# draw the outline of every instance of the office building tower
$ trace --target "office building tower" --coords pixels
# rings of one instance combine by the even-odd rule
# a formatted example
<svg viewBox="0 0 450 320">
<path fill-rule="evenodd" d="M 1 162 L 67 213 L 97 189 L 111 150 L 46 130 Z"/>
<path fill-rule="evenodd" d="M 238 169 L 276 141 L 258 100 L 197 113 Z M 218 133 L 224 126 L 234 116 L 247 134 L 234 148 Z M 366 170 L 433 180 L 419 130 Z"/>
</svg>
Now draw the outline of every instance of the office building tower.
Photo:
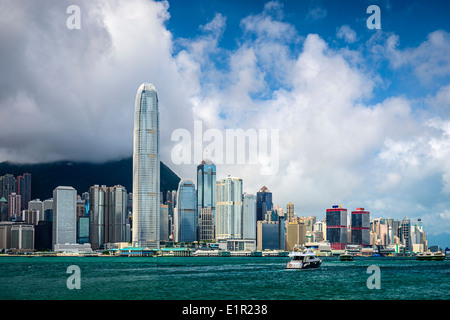
<svg viewBox="0 0 450 320">
<path fill-rule="evenodd" d="M 239 178 L 235 178 L 228 176 L 229 177 L 216 182 L 216 239 L 242 239 L 242 200 L 243 180 Z"/>
<path fill-rule="evenodd" d="M 301 217 L 300 220 L 305 226 L 307 232 L 311 232 L 313 231 L 313 227 L 317 220 L 317 217 L 313 216 L 308 216 L 310 217 Z"/>
<path fill-rule="evenodd" d="M 53 198 L 44 200 L 43 204 L 44 208 L 44 213 L 43 220 L 46 221 L 53 221 Z"/>
<path fill-rule="evenodd" d="M 27 173 L 25 173 L 22 175 L 17 177 L 16 180 L 17 185 L 16 188 L 16 193 L 21 195 L 21 210 L 29 209 L 28 208 L 28 204 L 30 200 L 31 202 L 31 174 Z"/>
<path fill-rule="evenodd" d="M 256 228 L 257 224 L 256 213 L 256 196 L 253 194 L 244 193 L 243 198 L 243 239 L 250 240 L 256 240 Z"/>
<path fill-rule="evenodd" d="M 412 251 L 411 231 L 411 226 L 410 219 L 406 217 L 401 221 L 400 230 L 401 228 L 401 235 L 400 239 L 402 244 L 404 245 L 405 251 Z"/>
<path fill-rule="evenodd" d="M 88 216 L 89 212 L 89 192 L 83 192 L 81 196 L 81 200 L 83 201 L 85 209 L 85 216 Z"/>
<path fill-rule="evenodd" d="M 53 190 L 53 232 L 52 236 L 53 246 L 53 250 L 56 251 L 59 245 L 70 244 L 76 244 L 76 206 L 77 192 L 73 187 L 65 186 L 60 186 Z"/>
<path fill-rule="evenodd" d="M 89 234 L 90 224 L 89 217 L 85 216 L 81 216 L 77 218 L 77 243 L 80 244 L 90 243 L 89 240 Z"/>
<path fill-rule="evenodd" d="M 337 250 L 342 250 L 346 248 L 347 244 L 347 210 L 342 208 L 339 206 L 334 206 L 330 209 L 326 209 L 326 229 L 327 233 L 326 236 L 327 240 L 330 244 L 330 248 Z"/>
<path fill-rule="evenodd" d="M 21 250 L 34 250 L 34 226 L 29 224 L 21 223 L 16 223 L 11 226 L 11 248 Z"/>
<path fill-rule="evenodd" d="M 128 195 L 126 188 L 120 185 L 116 185 L 109 188 L 109 205 L 106 224 L 107 226 L 106 239 L 108 243 L 123 242 L 125 238 L 126 226 L 127 200 Z"/>
<path fill-rule="evenodd" d="M 77 214 L 77 218 L 86 216 L 86 212 L 85 205 L 84 201 L 82 200 L 80 196 L 77 196 L 77 206 L 76 210 Z"/>
<path fill-rule="evenodd" d="M 35 249 L 38 251 L 48 251 L 52 250 L 53 246 L 52 245 L 52 221 L 44 221 L 42 220 L 38 222 L 38 223 L 35 227 Z"/>
<path fill-rule="evenodd" d="M 44 219 L 44 203 L 40 199 L 36 199 L 28 202 L 28 209 L 33 209 L 37 211 L 38 213 L 38 221 L 43 221 Z"/>
<path fill-rule="evenodd" d="M 263 186 L 257 193 L 257 219 L 258 221 L 265 220 L 265 214 L 266 214 L 268 210 L 272 210 L 273 208 L 272 198 L 272 194 L 269 189 L 265 186 Z"/>
<path fill-rule="evenodd" d="M 4 174 L 6 175 L 0 177 L 0 197 L 5 197 L 6 200 L 11 193 L 17 193 L 16 186 L 16 178 L 11 174 Z"/>
<path fill-rule="evenodd" d="M 170 233 L 169 232 L 169 205 L 165 204 L 161 204 L 160 207 L 160 240 L 163 241 L 168 241 Z"/>
<path fill-rule="evenodd" d="M 0 197 L 0 221 L 8 221 L 8 203 L 5 197 Z"/>
<path fill-rule="evenodd" d="M 21 215 L 21 209 L 20 211 L 21 205 L 21 196 L 14 192 L 9 195 L 8 196 L 8 220 L 12 221 L 13 220 L 20 219 Z"/>
<path fill-rule="evenodd" d="M 177 194 L 177 211 L 178 221 L 177 219 L 178 227 L 178 242 L 192 242 L 198 240 L 198 226 L 197 203 L 197 198 L 194 181 L 188 179 L 182 179 L 179 183 Z"/>
<path fill-rule="evenodd" d="M 39 211 L 35 209 L 25 209 L 27 210 L 22 210 L 22 220 L 27 224 L 34 225 L 35 227 L 38 223 L 39 219 Z"/>
<path fill-rule="evenodd" d="M 123 186 L 117 185 L 113 187 L 108 187 L 95 185 L 90 188 L 90 210 L 89 214 L 90 224 L 89 230 L 90 234 L 90 242 L 93 249 L 104 248 L 107 243 L 121 242 L 125 240 L 126 234 L 126 225 L 127 203 L 128 195 L 126 190 Z"/>
<path fill-rule="evenodd" d="M 208 159 L 204 159 L 197 167 L 197 197 L 198 217 L 200 217 L 202 209 L 206 208 L 210 208 L 212 213 L 213 221 L 215 221 L 216 201 L 215 197 L 216 181 L 216 167 L 214 163 Z"/>
<path fill-rule="evenodd" d="M 288 205 L 287 203 L 287 209 L 286 218 L 288 222 L 292 222 L 294 217 L 294 203 L 293 205 L 290 201 Z"/>
<path fill-rule="evenodd" d="M 315 240 L 315 242 L 319 242 L 324 241 L 324 223 L 321 221 L 319 221 L 315 223 L 313 227 L 313 231 Z"/>
<path fill-rule="evenodd" d="M 257 250 L 267 250 L 265 249 L 274 250 L 285 250 L 285 233 L 286 235 L 285 218 L 280 216 L 277 221 L 257 221 Z"/>
<path fill-rule="evenodd" d="M 200 213 L 199 222 L 199 240 L 202 241 L 211 241 L 215 239 L 214 226 L 214 220 L 212 210 L 212 208 L 202 208 Z"/>
<path fill-rule="evenodd" d="M 0 250 L 5 249 L 10 249 L 11 247 L 11 229 L 14 222 L 8 221 L 2 221 L 4 222 L 0 222 Z"/>
<path fill-rule="evenodd" d="M 286 244 L 287 244 L 286 250 L 288 251 L 292 251 L 295 245 L 301 246 L 305 244 L 306 242 L 306 228 L 304 224 L 298 221 L 293 221 L 289 222 L 286 228 L 287 236 Z"/>
<path fill-rule="evenodd" d="M 134 137 L 133 160 L 133 212 L 132 241 L 134 246 L 147 247 L 153 249 L 160 249 L 160 181 L 159 126 L 158 97 L 155 87 L 152 84 L 144 83 L 139 88 L 136 95 L 134 119 Z"/>
<path fill-rule="evenodd" d="M 265 221 L 278 221 L 278 217 L 279 217 L 276 211 L 277 210 L 268 210 L 265 215 L 264 218 Z"/>
<path fill-rule="evenodd" d="M 90 200 L 89 217 L 90 221 L 89 234 L 90 241 L 89 242 L 94 250 L 103 247 L 105 243 L 105 214 L 108 198 L 108 194 L 106 186 L 93 185 L 89 190 L 90 195 L 89 196 Z"/>
<path fill-rule="evenodd" d="M 363 209 L 365 208 L 357 208 L 356 211 L 351 211 L 351 243 L 354 244 L 364 246 L 370 246 L 370 212 Z"/>
<path fill-rule="evenodd" d="M 428 249 L 428 243 L 426 237 L 426 233 L 424 232 L 423 223 L 419 217 L 412 225 L 411 223 L 411 242 L 413 246 L 416 245 L 422 245 L 424 249 Z M 413 251 L 417 252 L 417 249 Z"/>
</svg>

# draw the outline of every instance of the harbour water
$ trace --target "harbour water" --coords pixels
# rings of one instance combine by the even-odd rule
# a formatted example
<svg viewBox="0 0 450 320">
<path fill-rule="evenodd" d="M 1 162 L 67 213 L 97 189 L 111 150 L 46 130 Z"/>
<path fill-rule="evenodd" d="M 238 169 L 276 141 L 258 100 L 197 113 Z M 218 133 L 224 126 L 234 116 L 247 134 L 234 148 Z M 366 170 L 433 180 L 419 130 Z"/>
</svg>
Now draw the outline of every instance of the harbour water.
<svg viewBox="0 0 450 320">
<path fill-rule="evenodd" d="M 396 258 L 386 257 L 356 258 L 352 261 L 341 261 L 336 257 L 324 257 L 320 269 L 304 270 L 284 270 L 289 258 L 285 257 L 27 257 L 0 257 L 0 300 L 71 300 L 76 299 L 93 300 L 279 300 L 450 300 L 450 260 L 440 261 L 418 261 L 413 258 Z M 378 266 L 380 271 L 380 289 L 369 289 L 367 282 L 372 273 L 367 270 L 372 265 Z M 67 268 L 74 265 L 79 267 L 80 289 L 69 289 L 66 282 L 72 274 Z"/>
</svg>

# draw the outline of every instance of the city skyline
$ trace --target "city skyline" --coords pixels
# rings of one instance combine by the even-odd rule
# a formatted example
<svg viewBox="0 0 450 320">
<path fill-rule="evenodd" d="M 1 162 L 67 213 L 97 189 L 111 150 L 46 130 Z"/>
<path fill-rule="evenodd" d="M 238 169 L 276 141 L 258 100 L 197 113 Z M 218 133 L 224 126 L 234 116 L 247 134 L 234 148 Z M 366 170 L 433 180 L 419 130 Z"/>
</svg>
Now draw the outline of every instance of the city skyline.
<svg viewBox="0 0 450 320">
<path fill-rule="evenodd" d="M 216 185 L 220 191 L 220 198 L 233 198 L 241 201 L 233 201 L 241 210 L 231 209 L 221 210 L 219 228 L 221 234 L 214 238 L 214 223 L 210 207 L 202 209 L 201 215 L 196 217 L 196 190 L 193 181 L 185 179 L 180 181 L 178 189 L 169 193 L 178 195 L 178 200 L 173 213 L 173 219 L 168 218 L 173 206 L 173 196 L 168 197 L 166 202 L 160 204 L 161 212 L 161 241 L 188 243 L 201 240 L 212 241 L 237 241 L 229 245 L 235 250 L 242 250 L 247 246 L 254 246 L 254 241 L 258 240 L 258 249 L 282 249 L 282 235 L 285 234 L 286 245 L 292 246 L 293 239 L 298 238 L 299 243 L 322 246 L 328 244 L 333 249 L 342 250 L 349 245 L 363 247 L 382 245 L 398 252 L 404 247 L 407 251 L 420 252 L 437 245 L 429 243 L 421 219 L 414 221 L 405 216 L 402 220 L 382 217 L 370 219 L 370 212 L 361 207 L 350 213 L 340 205 L 333 205 L 331 209 L 326 209 L 326 218 L 318 222 L 316 216 L 301 216 L 297 214 L 289 221 L 288 209 L 285 216 L 283 208 L 276 204 L 274 210 L 268 210 L 263 220 L 256 220 L 256 196 L 247 193 L 239 194 L 242 189 L 239 185 L 242 179 L 228 177 L 228 187 L 220 180 Z M 127 211 L 130 219 L 132 214 L 130 203 L 132 195 L 119 185 L 112 187 L 94 185 L 89 188 L 89 192 L 83 192 L 74 199 L 79 192 L 72 187 L 60 186 L 53 190 L 53 195 L 60 190 L 69 190 L 72 196 L 61 202 L 52 198 L 42 201 L 37 199 L 29 202 L 29 208 L 12 217 L 11 221 L 2 219 L 5 226 L 14 226 L 26 225 L 31 234 L 36 233 L 36 244 L 41 248 L 48 243 L 47 226 L 54 221 L 53 232 L 77 232 L 76 242 L 54 243 L 60 248 L 75 250 L 90 248 L 94 250 L 115 246 L 119 243 L 130 242 L 130 225 L 125 218 Z M 58 223 L 58 202 L 66 220 L 76 216 L 77 224 Z M 293 224 L 301 227 L 302 235 L 290 227 Z M 233 203 L 226 201 L 217 203 L 223 207 Z M 224 228 L 233 232 L 223 233 Z M 172 241 L 168 239 L 169 234 L 173 235 Z M 288 229 L 295 233 L 291 236 Z"/>
<path fill-rule="evenodd" d="M 446 160 L 450 154 L 448 124 L 450 61 L 446 53 L 450 47 L 449 5 L 441 1 L 388 2 L 276 1 L 221 2 L 189 1 L 135 1 L 120 3 L 79 1 L 54 3 L 50 1 L 5 1 L 0 20 L 0 38 L 4 44 L 0 61 L 3 70 L 0 97 L 0 161 L 27 162 L 43 162 L 56 160 L 103 161 L 125 157 L 132 153 L 132 114 L 129 101 L 142 81 L 152 81 L 158 89 L 161 105 L 161 157 L 180 177 L 195 180 L 197 160 L 188 165 L 175 165 L 170 157 L 176 142 L 171 140 L 171 133 L 180 128 L 193 133 L 193 121 L 201 121 L 204 128 L 223 132 L 226 128 L 279 129 L 279 171 L 271 176 L 261 176 L 259 164 L 217 164 L 217 180 L 230 176 L 243 177 L 243 192 L 254 193 L 264 184 L 275 194 L 273 201 L 283 207 L 291 201 L 298 212 L 319 215 L 330 205 L 341 204 L 348 208 L 366 207 L 374 216 L 422 218 L 431 239 L 449 243 L 450 217 L 449 167 Z M 79 31 L 66 28 L 67 6 L 79 4 L 82 22 Z M 381 9 L 381 30 L 367 29 L 367 9 L 373 3 Z M 67 95 L 53 89 L 63 82 L 72 89 Z"/>
</svg>

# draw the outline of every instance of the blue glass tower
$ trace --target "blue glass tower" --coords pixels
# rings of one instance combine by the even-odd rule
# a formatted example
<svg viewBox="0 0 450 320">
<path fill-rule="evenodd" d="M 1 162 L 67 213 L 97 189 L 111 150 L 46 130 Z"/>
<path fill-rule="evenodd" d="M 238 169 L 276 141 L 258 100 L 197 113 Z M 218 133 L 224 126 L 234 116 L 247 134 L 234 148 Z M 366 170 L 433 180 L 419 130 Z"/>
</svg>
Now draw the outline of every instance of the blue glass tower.
<svg viewBox="0 0 450 320">
<path fill-rule="evenodd" d="M 272 198 L 272 194 L 269 189 L 265 186 L 263 186 L 257 193 L 257 197 L 256 202 L 257 206 L 256 209 L 257 215 L 257 219 L 258 221 L 265 220 L 265 214 L 266 214 L 268 210 L 272 210 L 273 208 Z"/>
<path fill-rule="evenodd" d="M 196 192 L 195 185 L 192 180 L 188 179 L 182 179 L 179 184 L 177 195 L 177 222 L 178 236 L 177 238 L 178 242 L 190 242 L 197 241 L 198 227 L 197 202 Z"/>
<path fill-rule="evenodd" d="M 200 217 L 202 209 L 211 209 L 213 219 L 215 222 L 216 200 L 215 194 L 216 182 L 216 166 L 212 161 L 204 159 L 197 167 L 197 197 L 198 217 Z"/>
</svg>

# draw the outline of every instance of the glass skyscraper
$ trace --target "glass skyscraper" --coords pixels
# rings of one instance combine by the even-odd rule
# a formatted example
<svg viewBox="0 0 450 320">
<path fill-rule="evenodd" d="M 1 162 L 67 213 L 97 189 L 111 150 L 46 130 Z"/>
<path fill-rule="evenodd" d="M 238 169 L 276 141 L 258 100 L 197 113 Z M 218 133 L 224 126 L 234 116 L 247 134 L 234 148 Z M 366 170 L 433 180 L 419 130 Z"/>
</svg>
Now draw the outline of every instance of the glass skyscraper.
<svg viewBox="0 0 450 320">
<path fill-rule="evenodd" d="M 347 246 L 347 209 L 344 209 L 336 205 L 329 209 L 326 209 L 326 237 L 329 242 L 332 249 L 339 250 L 344 250 Z"/>
<path fill-rule="evenodd" d="M 216 166 L 212 161 L 208 160 L 203 160 L 197 167 L 197 205 L 198 217 L 202 216 L 201 215 L 202 209 L 210 209 L 212 215 L 214 225 L 215 223 L 216 199 L 215 195 L 216 181 Z"/>
<path fill-rule="evenodd" d="M 76 244 L 76 205 L 77 191 L 72 187 L 60 186 L 53 190 L 53 246 L 60 244 Z"/>
<path fill-rule="evenodd" d="M 243 198 L 243 239 L 256 240 L 256 228 L 257 224 L 256 215 L 256 195 L 244 193 Z"/>
<path fill-rule="evenodd" d="M 356 245 L 369 246 L 370 244 L 370 212 L 363 209 L 365 208 L 357 208 L 357 210 L 351 212 L 351 243 Z"/>
<path fill-rule="evenodd" d="M 160 173 L 159 142 L 159 122 L 158 99 L 157 93 L 155 88 L 152 84 L 144 83 L 139 88 L 136 95 L 134 121 L 133 176 L 133 208 L 132 241 L 134 246 L 141 246 L 156 249 L 160 249 Z"/>
<path fill-rule="evenodd" d="M 272 198 L 272 194 L 269 189 L 265 186 L 263 186 L 257 193 L 257 198 L 256 200 L 257 206 L 256 210 L 257 214 L 257 220 L 260 221 L 265 220 L 265 214 L 266 214 L 268 210 L 272 210 L 273 208 Z"/>
<path fill-rule="evenodd" d="M 177 194 L 178 198 L 177 203 L 177 213 L 178 217 L 177 221 L 178 225 L 178 242 L 190 242 L 197 241 L 198 227 L 197 202 L 196 194 L 195 185 L 192 180 L 188 179 L 184 179 L 179 182 Z"/>
</svg>

